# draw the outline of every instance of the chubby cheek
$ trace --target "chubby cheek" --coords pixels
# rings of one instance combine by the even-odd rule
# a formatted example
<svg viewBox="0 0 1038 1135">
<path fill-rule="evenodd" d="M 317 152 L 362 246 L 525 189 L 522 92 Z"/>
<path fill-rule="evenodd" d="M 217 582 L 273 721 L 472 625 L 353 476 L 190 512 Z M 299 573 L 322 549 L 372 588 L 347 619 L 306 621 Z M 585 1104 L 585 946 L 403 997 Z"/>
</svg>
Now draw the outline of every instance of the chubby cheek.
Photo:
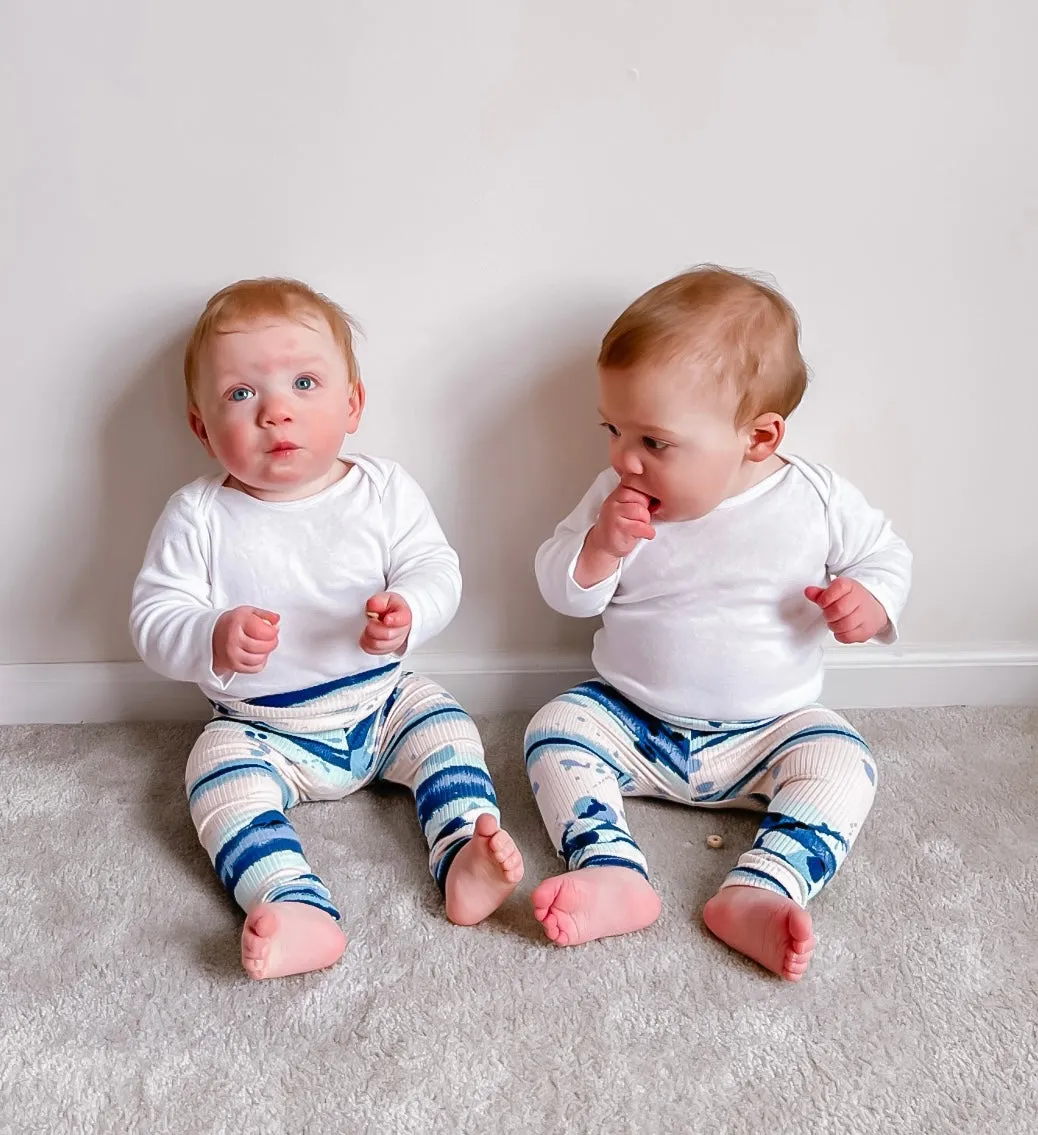
<svg viewBox="0 0 1038 1135">
<path fill-rule="evenodd" d="M 217 459 L 233 473 L 233 466 L 243 466 L 254 456 L 255 446 L 250 436 L 252 432 L 246 423 L 230 421 L 219 422 L 209 433 L 210 443 Z"/>
<path fill-rule="evenodd" d="M 679 470 L 673 470 L 670 480 L 671 497 L 681 511 L 689 518 L 698 518 L 710 512 L 726 496 L 727 470 L 714 462 L 704 461 L 689 461 Z"/>
<path fill-rule="evenodd" d="M 333 450 L 337 452 L 343 443 L 343 425 L 346 415 L 325 415 L 320 418 L 317 430 L 321 450 Z"/>
<path fill-rule="evenodd" d="M 346 414 L 337 410 L 330 411 L 311 415 L 306 423 L 305 435 L 309 449 L 322 454 L 329 453 L 337 454 L 344 441 L 344 426 Z"/>
</svg>

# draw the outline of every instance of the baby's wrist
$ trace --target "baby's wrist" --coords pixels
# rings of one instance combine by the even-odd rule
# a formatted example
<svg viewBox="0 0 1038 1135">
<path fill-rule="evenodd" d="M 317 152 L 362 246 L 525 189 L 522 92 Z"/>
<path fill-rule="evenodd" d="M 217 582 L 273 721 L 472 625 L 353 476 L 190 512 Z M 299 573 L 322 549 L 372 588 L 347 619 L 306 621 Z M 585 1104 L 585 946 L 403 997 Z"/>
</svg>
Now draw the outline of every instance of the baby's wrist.
<svg viewBox="0 0 1038 1135">
<path fill-rule="evenodd" d="M 616 571 L 620 558 L 607 549 L 601 547 L 595 538 L 596 526 L 589 530 L 580 553 L 574 566 L 574 578 L 578 585 L 586 589 L 592 587 L 608 578 Z"/>
<path fill-rule="evenodd" d="M 587 533 L 582 551 L 594 556 L 604 559 L 617 559 L 621 558 L 613 551 L 606 531 L 599 520 L 596 524 L 591 527 Z"/>
</svg>

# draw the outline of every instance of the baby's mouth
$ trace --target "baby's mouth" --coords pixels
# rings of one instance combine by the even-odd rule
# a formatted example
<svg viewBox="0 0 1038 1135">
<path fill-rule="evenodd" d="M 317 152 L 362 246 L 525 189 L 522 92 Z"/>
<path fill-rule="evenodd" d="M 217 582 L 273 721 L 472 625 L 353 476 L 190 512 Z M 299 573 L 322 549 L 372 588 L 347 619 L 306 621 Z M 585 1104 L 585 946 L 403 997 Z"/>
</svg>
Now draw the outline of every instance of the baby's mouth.
<svg viewBox="0 0 1038 1135">
<path fill-rule="evenodd" d="M 650 497 L 649 510 L 650 514 L 656 513 L 659 509 L 661 505 L 659 498 L 654 497 Z"/>
</svg>

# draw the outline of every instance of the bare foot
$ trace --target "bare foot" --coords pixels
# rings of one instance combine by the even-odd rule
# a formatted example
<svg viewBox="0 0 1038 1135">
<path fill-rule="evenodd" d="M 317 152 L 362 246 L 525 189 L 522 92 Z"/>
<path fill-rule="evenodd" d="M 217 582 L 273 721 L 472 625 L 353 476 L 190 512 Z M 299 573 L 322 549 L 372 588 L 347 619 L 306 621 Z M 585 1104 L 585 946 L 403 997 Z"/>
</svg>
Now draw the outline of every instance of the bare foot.
<svg viewBox="0 0 1038 1135">
<path fill-rule="evenodd" d="M 484 814 L 477 818 L 474 835 L 458 853 L 448 871 L 446 882 L 446 911 L 448 919 L 455 924 L 469 926 L 482 922 L 509 897 L 523 877 L 524 869 L 522 856 L 507 832 L 500 828 L 492 815 Z"/>
<path fill-rule="evenodd" d="M 721 889 L 706 905 L 703 913 L 704 921 L 711 932 L 731 947 L 787 980 L 798 981 L 807 970 L 815 946 L 810 915 L 789 898 L 767 889 L 736 885 Z"/>
<path fill-rule="evenodd" d="M 544 880 L 532 893 L 535 917 L 542 923 L 548 939 L 561 946 L 577 945 L 603 937 L 619 935 L 639 930 L 652 924 L 661 913 L 661 901 L 652 886 L 637 872 L 626 867 L 604 866 L 583 868 Z"/>
<path fill-rule="evenodd" d="M 303 973 L 330 966 L 341 957 L 346 945 L 346 939 L 337 922 L 326 912 L 309 904 L 287 901 L 261 904 L 248 915 L 242 934 L 242 964 L 249 976 L 256 980 Z"/>
</svg>

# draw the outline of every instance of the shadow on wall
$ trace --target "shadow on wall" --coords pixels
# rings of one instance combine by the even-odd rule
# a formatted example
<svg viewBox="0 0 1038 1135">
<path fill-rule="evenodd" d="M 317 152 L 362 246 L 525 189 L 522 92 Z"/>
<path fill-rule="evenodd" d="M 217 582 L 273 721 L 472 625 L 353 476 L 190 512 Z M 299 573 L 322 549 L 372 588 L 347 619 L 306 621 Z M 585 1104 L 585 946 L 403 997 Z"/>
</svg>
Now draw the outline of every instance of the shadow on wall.
<svg viewBox="0 0 1038 1135">
<path fill-rule="evenodd" d="M 98 657 L 114 660 L 136 659 L 126 628 L 133 582 L 140 567 L 150 533 L 170 495 L 181 486 L 215 468 L 188 427 L 182 367 L 183 351 L 190 329 L 186 321 L 180 331 L 171 335 L 166 324 L 151 340 L 159 345 L 130 369 L 121 390 L 110 375 L 142 339 L 120 352 L 120 344 L 114 344 L 99 365 L 107 371 L 106 384 L 115 393 L 101 430 L 99 511 L 92 544 L 83 557 L 83 570 L 69 597 L 69 619 L 88 624 L 81 627 L 82 639 L 96 644 Z"/>
<path fill-rule="evenodd" d="M 535 551 L 579 501 L 608 460 L 597 411 L 596 357 L 601 337 L 619 309 L 615 299 L 575 309 L 560 327 L 557 312 L 525 328 L 512 326 L 509 342 L 468 369 L 472 376 L 456 396 L 473 405 L 473 439 L 460 456 L 461 469 L 456 506 L 459 522 L 452 536 L 462 561 L 465 583 L 462 619 L 480 624 L 464 626 L 465 642 L 479 642 L 484 650 L 534 652 L 550 649 L 587 653 L 597 620 L 578 620 L 551 613 L 538 592 L 533 567 Z M 481 395 L 480 387 L 490 365 L 496 368 L 491 398 Z"/>
</svg>

